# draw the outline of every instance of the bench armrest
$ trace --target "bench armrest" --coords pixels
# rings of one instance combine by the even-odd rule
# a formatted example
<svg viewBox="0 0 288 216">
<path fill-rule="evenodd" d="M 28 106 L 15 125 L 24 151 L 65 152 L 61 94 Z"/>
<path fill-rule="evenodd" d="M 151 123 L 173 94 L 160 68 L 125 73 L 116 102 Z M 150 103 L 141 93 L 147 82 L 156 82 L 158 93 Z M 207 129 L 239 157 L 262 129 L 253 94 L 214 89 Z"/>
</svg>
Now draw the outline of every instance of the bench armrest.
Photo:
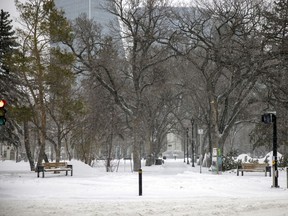
<svg viewBox="0 0 288 216">
<path fill-rule="evenodd" d="M 69 168 L 73 169 L 73 165 L 67 165 L 67 168 Z"/>
</svg>

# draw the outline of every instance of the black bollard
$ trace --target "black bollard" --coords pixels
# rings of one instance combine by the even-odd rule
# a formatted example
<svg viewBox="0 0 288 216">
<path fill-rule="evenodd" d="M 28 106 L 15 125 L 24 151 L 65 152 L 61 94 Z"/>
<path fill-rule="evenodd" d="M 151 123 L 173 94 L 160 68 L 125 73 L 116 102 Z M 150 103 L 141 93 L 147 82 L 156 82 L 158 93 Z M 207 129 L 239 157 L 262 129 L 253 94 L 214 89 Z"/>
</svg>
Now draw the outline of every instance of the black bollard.
<svg viewBox="0 0 288 216">
<path fill-rule="evenodd" d="M 138 174 L 139 172 L 139 196 L 142 196 L 142 169 L 139 169 Z"/>
</svg>

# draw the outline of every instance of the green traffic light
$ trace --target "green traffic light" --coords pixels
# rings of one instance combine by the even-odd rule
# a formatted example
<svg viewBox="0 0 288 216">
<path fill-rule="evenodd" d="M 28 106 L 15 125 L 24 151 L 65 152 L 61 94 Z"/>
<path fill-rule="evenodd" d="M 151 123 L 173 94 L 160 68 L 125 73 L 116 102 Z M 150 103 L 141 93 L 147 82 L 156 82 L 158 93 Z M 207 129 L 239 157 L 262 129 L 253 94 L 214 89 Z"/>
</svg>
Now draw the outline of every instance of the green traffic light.
<svg viewBox="0 0 288 216">
<path fill-rule="evenodd" d="M 5 117 L 0 117 L 0 126 L 3 125 L 5 125 L 6 119 Z"/>
</svg>

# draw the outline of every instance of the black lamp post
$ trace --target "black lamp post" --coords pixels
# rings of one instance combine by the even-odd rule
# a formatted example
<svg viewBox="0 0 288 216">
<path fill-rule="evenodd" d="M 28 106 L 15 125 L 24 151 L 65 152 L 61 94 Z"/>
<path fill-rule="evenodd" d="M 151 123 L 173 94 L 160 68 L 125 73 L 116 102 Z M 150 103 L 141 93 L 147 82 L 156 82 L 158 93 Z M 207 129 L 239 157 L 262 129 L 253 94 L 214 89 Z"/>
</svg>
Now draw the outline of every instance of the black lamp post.
<svg viewBox="0 0 288 216">
<path fill-rule="evenodd" d="M 273 183 L 272 187 L 279 187 L 278 182 L 278 172 L 277 163 L 278 165 L 277 156 L 277 121 L 276 114 L 272 113 L 266 113 L 262 115 L 262 122 L 266 123 L 267 124 L 273 123 L 273 158 L 272 163 Z"/>
<path fill-rule="evenodd" d="M 189 162 L 189 150 L 188 152 L 189 144 L 188 146 L 189 142 L 189 138 L 188 131 L 189 133 L 189 129 L 187 126 L 186 132 L 187 140 L 186 138 L 187 145 L 186 143 L 187 151 L 187 164 L 191 164 Z"/>
<path fill-rule="evenodd" d="M 186 163 L 186 154 L 185 149 L 186 151 L 185 142 L 185 131 L 184 134 L 182 135 L 184 135 L 183 139 L 183 143 L 184 155 L 184 163 Z"/>
<path fill-rule="evenodd" d="M 274 115 L 272 116 L 273 126 L 273 158 L 272 165 L 274 168 L 274 178 L 273 187 L 279 187 L 278 182 L 278 170 L 277 165 L 278 167 L 277 162 L 278 164 L 277 157 L 277 124 L 276 115 Z"/>
<path fill-rule="evenodd" d="M 193 134 L 194 128 L 194 120 L 192 117 L 191 122 L 191 127 L 192 125 L 191 130 L 191 157 L 192 161 L 191 159 L 192 167 L 195 167 L 194 162 L 194 132 Z"/>
</svg>

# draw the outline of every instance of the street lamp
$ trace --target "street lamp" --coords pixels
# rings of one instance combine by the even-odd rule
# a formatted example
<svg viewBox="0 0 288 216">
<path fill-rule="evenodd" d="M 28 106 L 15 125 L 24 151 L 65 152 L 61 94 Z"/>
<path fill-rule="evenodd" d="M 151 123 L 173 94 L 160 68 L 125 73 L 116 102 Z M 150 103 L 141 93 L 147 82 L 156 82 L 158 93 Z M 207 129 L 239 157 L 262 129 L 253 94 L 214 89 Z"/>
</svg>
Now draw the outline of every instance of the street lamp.
<svg viewBox="0 0 288 216">
<path fill-rule="evenodd" d="M 185 131 L 184 134 L 182 135 L 184 135 L 183 139 L 183 143 L 184 157 L 183 155 L 184 159 L 184 163 L 186 163 L 186 154 L 185 149 L 186 151 L 185 142 Z"/>
<path fill-rule="evenodd" d="M 189 133 L 189 128 L 187 127 L 186 131 L 187 141 L 187 145 L 186 143 L 187 147 L 186 145 L 187 149 L 187 164 L 191 164 L 189 162 L 189 153 L 188 149 L 189 145 L 188 146 L 189 142 L 189 138 L 188 131 Z"/>
<path fill-rule="evenodd" d="M 194 120 L 192 117 L 191 122 L 191 127 L 192 125 L 191 130 L 191 157 L 192 161 L 191 159 L 192 167 L 195 167 L 194 162 L 194 133 L 193 135 L 194 127 Z"/>
<path fill-rule="evenodd" d="M 262 115 L 262 122 L 266 123 L 267 124 L 273 123 L 273 150 L 272 167 L 272 187 L 276 187 L 277 188 L 279 187 L 278 182 L 278 171 L 277 148 L 277 121 L 276 112 L 270 112 Z"/>
<path fill-rule="evenodd" d="M 203 133 L 203 129 L 198 129 L 198 133 L 200 136 L 200 158 L 199 156 L 200 164 L 200 173 L 202 173 L 202 141 L 201 136 Z"/>
</svg>

